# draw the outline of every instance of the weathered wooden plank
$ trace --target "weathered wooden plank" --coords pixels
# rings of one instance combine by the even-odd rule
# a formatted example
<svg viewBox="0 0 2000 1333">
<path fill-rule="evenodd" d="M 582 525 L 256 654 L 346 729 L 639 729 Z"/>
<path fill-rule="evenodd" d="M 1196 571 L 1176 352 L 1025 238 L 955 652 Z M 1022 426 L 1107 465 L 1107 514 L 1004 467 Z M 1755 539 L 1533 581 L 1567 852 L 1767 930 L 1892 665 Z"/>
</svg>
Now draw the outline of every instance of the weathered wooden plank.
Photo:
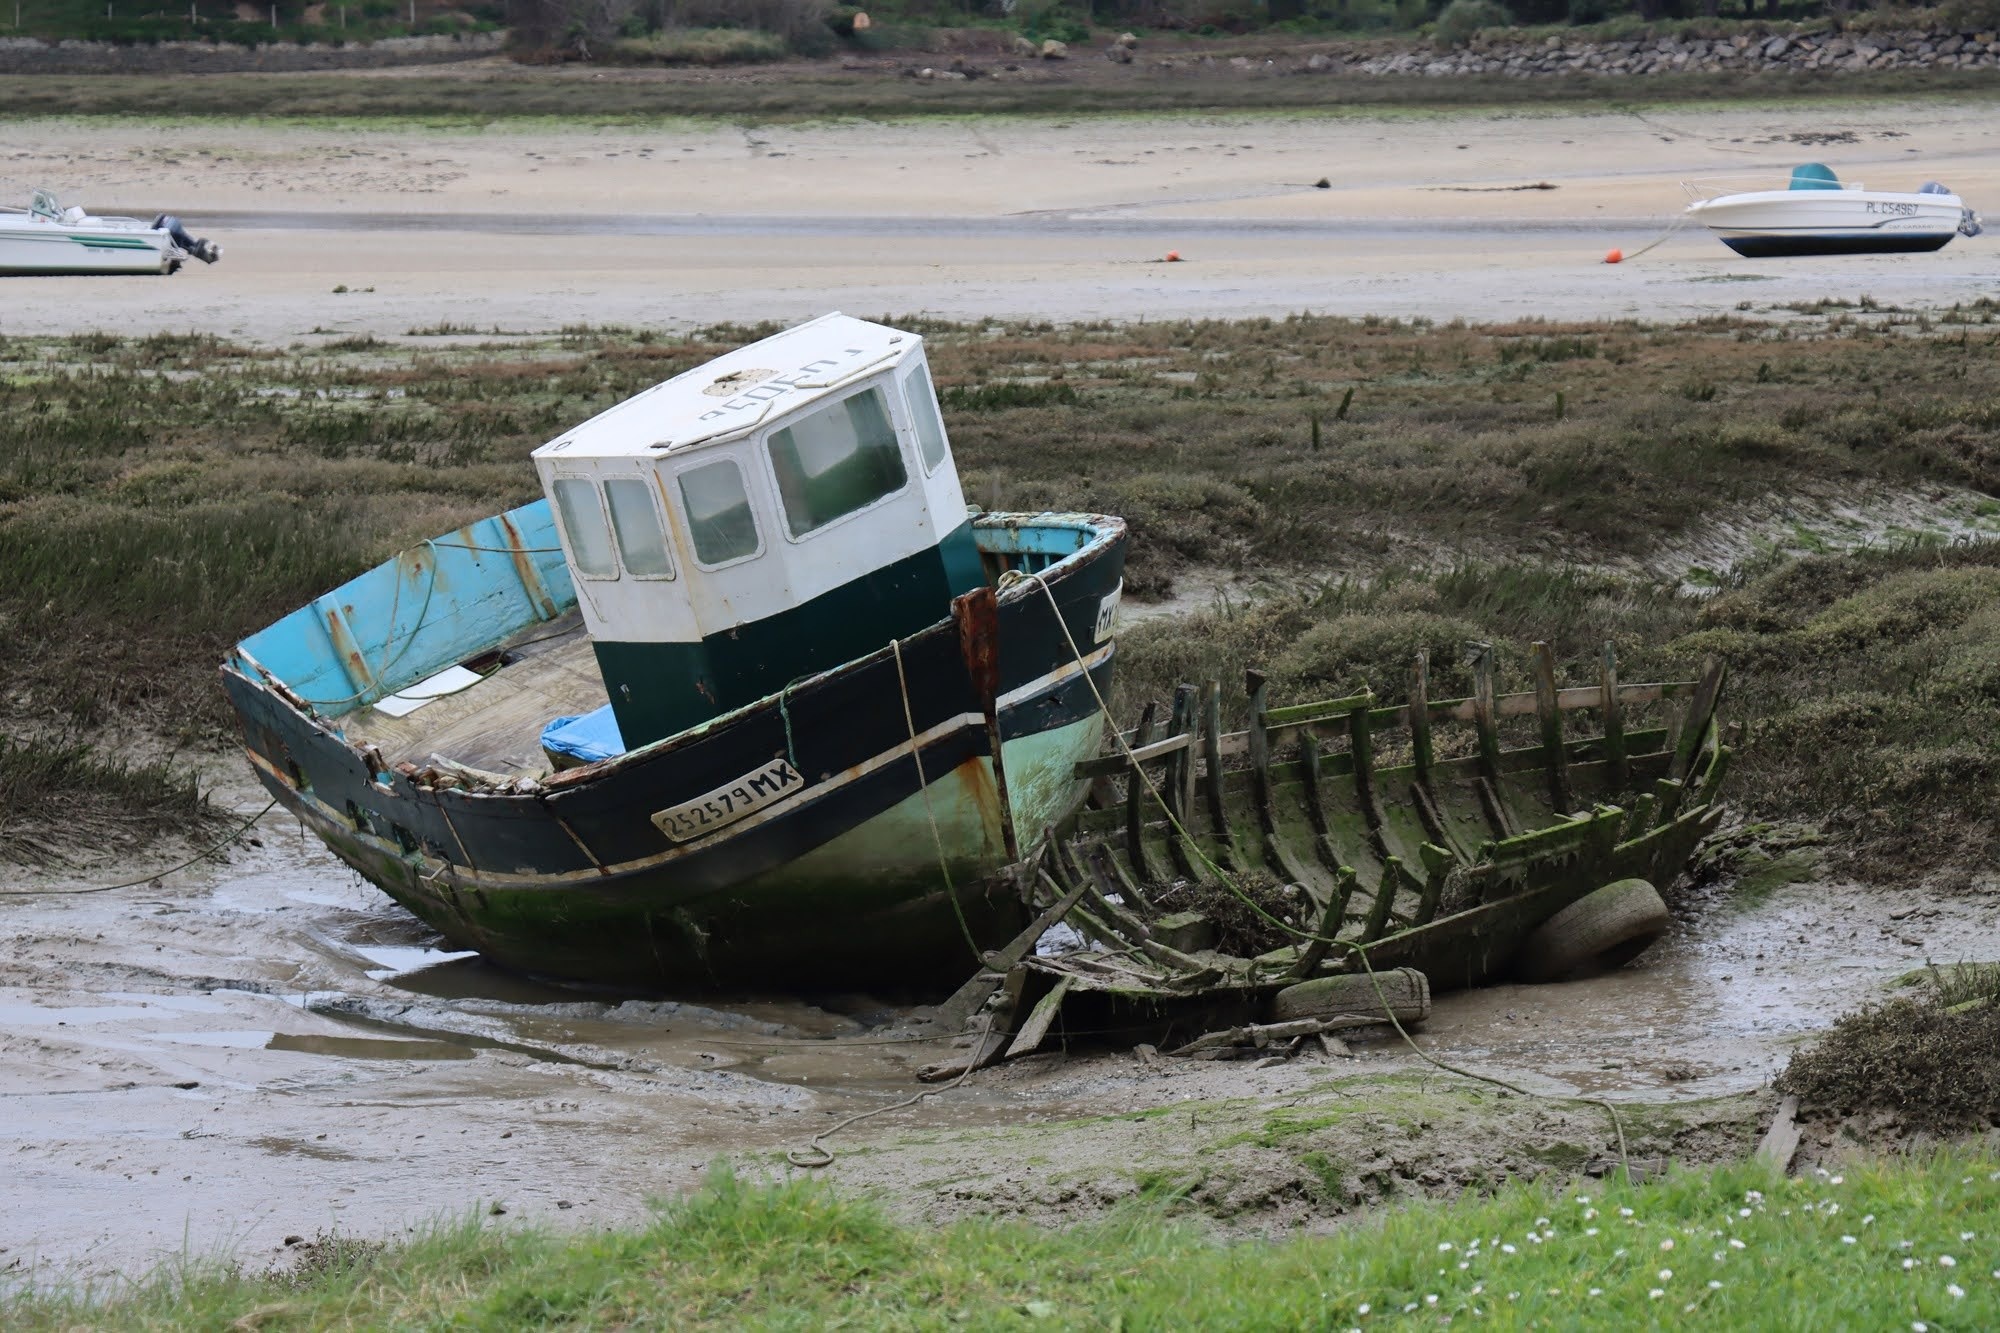
<svg viewBox="0 0 2000 1333">
<path fill-rule="evenodd" d="M 1336 889 L 1330 897 L 1314 930 L 1314 938 L 1307 942 L 1290 975 L 1299 979 L 1310 977 L 1323 961 L 1341 927 L 1357 876 L 1353 867 L 1343 865 L 1337 872 Z"/>
<path fill-rule="evenodd" d="M 1563 737 L 1563 727 L 1554 674 L 1554 653 L 1547 642 L 1535 641 L 1531 649 L 1544 764 L 1552 806 L 1559 813 L 1567 813 L 1572 807 Z"/>
<path fill-rule="evenodd" d="M 1078 781 L 1105 776 L 1120 776 L 1128 773 L 1135 761 L 1142 764 L 1186 749 L 1194 743 L 1196 738 L 1190 735 L 1183 734 L 1170 736 L 1160 740 L 1132 746 L 1130 756 L 1122 753 L 1077 762 L 1073 768 L 1073 775 Z"/>
<path fill-rule="evenodd" d="M 1359 694 L 1332 700 L 1284 707 L 1270 710 L 1266 722 L 1271 727 L 1301 725 L 1342 720 L 1356 710 L 1365 710 L 1373 705 L 1375 697 L 1372 691 L 1365 691 Z"/>
<path fill-rule="evenodd" d="M 1200 707 L 1200 732 L 1205 770 L 1204 790 L 1211 831 L 1217 842 L 1227 847 L 1232 839 L 1225 805 L 1223 773 L 1219 745 L 1220 737 L 1220 681 L 1210 681 L 1203 684 Z"/>
<path fill-rule="evenodd" d="M 1151 816 L 1155 800 L 1153 788 L 1140 765 L 1134 765 L 1127 777 L 1125 807 L 1125 844 L 1127 857 L 1139 881 L 1150 881 L 1156 877 L 1145 848 L 1145 823 Z M 1134 734 L 1138 749 L 1143 749 L 1152 742 L 1157 703 L 1149 699 L 1144 706 Z"/>
<path fill-rule="evenodd" d="M 1003 1058 L 1010 1059 L 1033 1052 L 1042 1045 L 1072 983 L 1071 978 L 1065 976 L 1058 979 L 1055 985 L 1034 1007 L 1009 1046 L 1005 1050 Z"/>
<path fill-rule="evenodd" d="M 1710 658 L 1704 665 L 1704 670 L 1690 702 L 1669 774 L 1672 778 L 1685 782 L 1689 776 L 1708 733 L 1726 676 L 1726 666 L 1720 659 Z"/>
<path fill-rule="evenodd" d="M 1083 897 L 1083 889 L 1079 887 L 1062 894 L 1028 926 L 1003 948 L 986 954 L 984 965 L 938 1008 L 935 1019 L 948 1030 L 960 1030 L 1000 985 L 1005 975 L 1027 957 L 1043 934 L 1067 916 Z"/>
<path fill-rule="evenodd" d="M 1499 758 L 1500 750 L 1496 721 L 1493 674 L 1493 650 L 1491 644 L 1478 644 L 1474 655 L 1475 689 L 1472 720 L 1477 730 L 1478 752 L 1482 774 L 1489 780 L 1496 780 L 1500 772 Z"/>
<path fill-rule="evenodd" d="M 1628 783 L 1628 765 L 1623 716 L 1623 696 L 1619 687 L 1615 647 L 1607 641 L 1603 646 L 1601 660 L 1601 679 L 1598 703 L 1602 710 L 1601 725 L 1604 749 L 1612 791 L 1623 791 Z"/>
<path fill-rule="evenodd" d="M 1415 775 L 1418 783 L 1426 784 L 1430 781 L 1433 764 L 1433 751 L 1428 693 L 1428 649 L 1416 654 L 1410 701 L 1406 711 L 1412 739 Z"/>
</svg>

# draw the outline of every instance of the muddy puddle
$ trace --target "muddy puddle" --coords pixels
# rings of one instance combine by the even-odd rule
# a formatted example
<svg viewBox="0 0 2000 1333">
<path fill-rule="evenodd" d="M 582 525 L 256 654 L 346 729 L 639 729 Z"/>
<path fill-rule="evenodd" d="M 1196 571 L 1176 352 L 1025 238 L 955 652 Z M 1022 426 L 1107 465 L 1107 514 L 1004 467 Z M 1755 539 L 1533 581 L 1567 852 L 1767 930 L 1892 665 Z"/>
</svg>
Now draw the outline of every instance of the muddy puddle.
<svg viewBox="0 0 2000 1333">
<path fill-rule="evenodd" d="M 691 1189 L 718 1157 L 770 1170 L 836 1120 L 910 1096 L 916 1069 L 950 1050 L 919 1031 L 908 997 L 679 999 L 590 992 L 511 975 L 444 945 L 275 814 L 233 860 L 118 894 L 0 899 L 0 1159 L 11 1203 L 0 1223 L 0 1274 L 109 1275 L 173 1254 L 230 1254 L 255 1267 L 276 1256 L 288 1234 L 392 1235 L 430 1219 L 477 1213 L 495 1227 L 535 1220 L 594 1226 L 643 1218 L 649 1200 Z M 1796 1042 L 1922 962 L 2000 957 L 2000 911 L 1986 894 L 1932 900 L 1921 893 L 1820 882 L 1782 887 L 1753 905 L 1713 892 L 1638 967 L 1589 981 L 1442 996 L 1420 1042 L 1440 1057 L 1551 1092 L 1582 1091 L 1634 1101 L 1705 1100 L 1764 1086 Z M 1132 1143 L 1115 1129 L 1068 1135 L 1068 1128 L 1172 1105 L 1291 1106 L 1337 1079 L 1374 1078 L 1418 1065 L 1394 1042 L 1361 1042 L 1352 1061 L 1158 1066 L 1126 1052 L 1055 1052 L 982 1073 L 964 1086 L 843 1132 L 829 1175 L 923 1214 L 987 1210 L 983 1195 L 938 1193 L 937 1179 L 993 1170 L 994 1134 L 1032 1128 L 1043 1151 L 1015 1174 L 1131 1173 Z M 223 801 L 254 809 L 254 793 L 237 785 Z M 6 887 L 44 887 L 10 875 Z"/>
</svg>

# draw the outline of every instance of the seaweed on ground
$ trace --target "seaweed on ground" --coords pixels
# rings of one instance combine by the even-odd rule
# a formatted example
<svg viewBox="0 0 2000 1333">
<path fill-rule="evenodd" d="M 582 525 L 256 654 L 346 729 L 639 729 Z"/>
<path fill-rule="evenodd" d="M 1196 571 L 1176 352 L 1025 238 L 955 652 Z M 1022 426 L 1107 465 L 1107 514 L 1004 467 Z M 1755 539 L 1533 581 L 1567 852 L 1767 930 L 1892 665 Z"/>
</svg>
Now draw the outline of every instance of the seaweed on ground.
<svg viewBox="0 0 2000 1333">
<path fill-rule="evenodd" d="M 1909 1130 L 1931 1133 L 1978 1131 L 2000 1123 L 2000 1063 L 1993 1058 L 2000 1045 L 2000 968 L 1938 970 L 1922 995 L 1871 1006 L 1840 1020 L 1824 1037 L 1795 1056 L 1776 1082 L 1778 1091 L 1798 1096 L 1802 1116 L 1813 1119 L 1837 1119 L 1870 1112 L 1890 1112 Z"/>
</svg>

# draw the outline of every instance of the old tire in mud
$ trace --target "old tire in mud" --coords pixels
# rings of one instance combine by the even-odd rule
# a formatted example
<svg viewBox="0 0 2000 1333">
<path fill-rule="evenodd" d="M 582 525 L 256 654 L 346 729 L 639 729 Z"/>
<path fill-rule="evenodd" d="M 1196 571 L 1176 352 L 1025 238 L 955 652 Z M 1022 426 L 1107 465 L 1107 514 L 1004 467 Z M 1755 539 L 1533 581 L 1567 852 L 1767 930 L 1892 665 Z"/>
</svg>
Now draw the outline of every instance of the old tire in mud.
<svg viewBox="0 0 2000 1333">
<path fill-rule="evenodd" d="M 1515 958 L 1514 972 L 1521 981 L 1552 982 L 1579 975 L 1612 970 L 1631 961 L 1665 933 L 1670 923 L 1668 908 L 1652 884 L 1637 878 L 1617 881 L 1599 888 L 1548 919 L 1529 936 Z"/>
<path fill-rule="evenodd" d="M 1425 973 L 1411 967 L 1376 971 L 1373 979 L 1380 982 L 1380 996 L 1367 973 L 1334 975 L 1306 981 L 1281 989 L 1271 1001 L 1271 1021 L 1281 1022 L 1310 1018 L 1329 1018 L 1346 1015 L 1369 1016 L 1386 1023 L 1383 1004 L 1384 999 L 1397 1020 L 1407 1024 L 1427 1020 L 1431 1003 L 1429 983 Z"/>
</svg>

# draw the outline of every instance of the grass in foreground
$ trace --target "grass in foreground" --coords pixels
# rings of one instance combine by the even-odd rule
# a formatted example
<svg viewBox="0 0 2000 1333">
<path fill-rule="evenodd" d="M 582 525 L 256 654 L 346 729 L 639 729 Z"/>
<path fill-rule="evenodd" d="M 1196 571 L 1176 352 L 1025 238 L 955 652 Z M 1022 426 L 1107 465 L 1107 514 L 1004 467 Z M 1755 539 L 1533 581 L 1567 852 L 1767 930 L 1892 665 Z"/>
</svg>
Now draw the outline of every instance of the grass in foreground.
<svg viewBox="0 0 2000 1333">
<path fill-rule="evenodd" d="M 812 1184 L 752 1187 L 718 1171 L 701 1194 L 665 1207 L 650 1228 L 601 1234 L 499 1233 L 470 1220 L 400 1246 L 324 1245 L 301 1277 L 247 1276 L 209 1265 L 172 1266 L 103 1299 L 54 1289 L 17 1295 L 0 1312 L 12 1329 L 133 1328 L 521 1327 L 996 1328 L 1035 1324 L 1081 1328 L 1339 1328 L 1472 1321 L 1496 1327 L 1654 1327 L 1950 1329 L 1992 1327 L 2000 1317 L 2000 1160 L 1948 1153 L 1920 1162 L 1860 1165 L 1788 1181 L 1749 1164 L 1699 1171 L 1634 1188 L 1593 1182 L 1556 1192 L 1511 1187 L 1492 1198 L 1402 1210 L 1329 1236 L 1224 1244 L 1140 1211 L 1097 1227 L 1058 1232 L 977 1220 L 936 1228 L 897 1225 L 875 1207 Z"/>
</svg>

